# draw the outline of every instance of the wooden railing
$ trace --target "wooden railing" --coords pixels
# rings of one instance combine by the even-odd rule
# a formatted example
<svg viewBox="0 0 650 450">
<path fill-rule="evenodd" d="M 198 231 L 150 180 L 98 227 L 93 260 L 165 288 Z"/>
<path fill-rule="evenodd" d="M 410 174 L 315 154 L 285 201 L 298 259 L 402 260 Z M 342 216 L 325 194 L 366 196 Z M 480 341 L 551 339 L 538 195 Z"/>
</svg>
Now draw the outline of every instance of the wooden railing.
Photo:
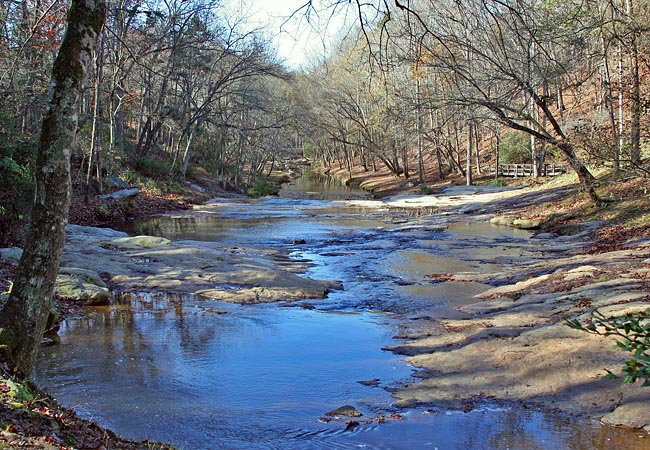
<svg viewBox="0 0 650 450">
<path fill-rule="evenodd" d="M 498 164 L 498 176 L 513 177 L 529 177 L 534 176 L 533 164 Z M 567 164 L 545 164 L 542 169 L 540 176 L 555 176 L 566 173 L 569 168 Z"/>
</svg>

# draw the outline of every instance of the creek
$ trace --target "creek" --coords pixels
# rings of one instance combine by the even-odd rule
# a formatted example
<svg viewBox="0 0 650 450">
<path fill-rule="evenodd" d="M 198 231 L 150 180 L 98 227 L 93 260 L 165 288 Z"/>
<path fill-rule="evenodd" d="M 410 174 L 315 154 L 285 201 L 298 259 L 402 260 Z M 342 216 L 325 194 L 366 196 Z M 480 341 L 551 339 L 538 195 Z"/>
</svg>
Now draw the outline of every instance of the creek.
<svg viewBox="0 0 650 450">
<path fill-rule="evenodd" d="M 219 241 L 229 245 L 269 247 L 285 251 L 289 258 L 304 265 L 311 278 L 342 280 L 345 287 L 324 299 L 261 305 L 237 305 L 186 295 L 138 292 L 118 295 L 110 306 L 89 308 L 87 317 L 62 322 L 60 345 L 42 348 L 34 379 L 65 405 L 126 437 L 168 442 L 182 449 L 259 449 L 346 448 L 398 449 L 434 448 L 503 449 L 561 448 L 582 449 L 630 448 L 629 433 L 588 420 L 547 413 L 521 406 L 484 403 L 467 412 L 434 408 L 395 409 L 389 391 L 418 375 L 400 356 L 381 349 L 399 343 L 399 335 L 416 328 L 419 321 L 444 317 L 463 317 L 455 308 L 474 302 L 473 295 L 487 288 L 481 283 L 435 283 L 430 274 L 504 269 L 536 251 L 527 232 L 480 223 L 449 223 L 427 211 L 404 211 L 351 205 L 347 200 L 365 197 L 363 193 L 317 177 L 305 177 L 285 186 L 280 196 L 260 199 L 222 199 L 190 215 L 161 217 L 129 225 L 128 232 L 180 239 Z M 349 420 L 326 420 L 325 413 L 348 403 L 363 413 L 358 426 L 348 426 Z"/>
</svg>

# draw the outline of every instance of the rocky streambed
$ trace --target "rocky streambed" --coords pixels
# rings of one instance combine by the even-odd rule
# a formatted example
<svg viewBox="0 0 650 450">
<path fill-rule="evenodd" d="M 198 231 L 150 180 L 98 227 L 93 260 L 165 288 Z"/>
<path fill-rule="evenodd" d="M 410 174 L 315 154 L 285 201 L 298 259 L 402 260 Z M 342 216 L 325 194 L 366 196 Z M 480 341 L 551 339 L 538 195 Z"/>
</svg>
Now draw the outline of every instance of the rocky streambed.
<svg viewBox="0 0 650 450">
<path fill-rule="evenodd" d="M 130 236 L 124 232 L 103 228 L 69 225 L 59 276 L 57 294 L 61 298 L 81 303 L 85 306 L 108 304 L 111 292 L 148 292 L 157 291 L 190 294 L 241 304 L 271 302 L 280 300 L 287 301 L 309 298 L 324 298 L 330 290 L 342 288 L 340 281 L 316 280 L 298 275 L 306 269 L 299 263 L 292 262 L 284 253 L 268 249 L 237 247 L 225 247 L 219 243 L 184 240 L 176 241 L 154 236 Z"/>
<path fill-rule="evenodd" d="M 650 430 L 650 390 L 641 383 L 623 384 L 621 379 L 607 379 L 608 373 L 620 374 L 622 365 L 631 356 L 613 348 L 614 338 L 590 335 L 567 327 L 566 319 L 576 319 L 588 324 L 594 309 L 609 317 L 644 311 L 650 307 L 650 236 L 637 236 L 613 250 L 595 254 L 584 252 L 592 242 L 591 233 L 604 223 L 583 223 L 573 236 L 539 232 L 531 238 L 538 250 L 527 261 L 520 260 L 506 271 L 480 272 L 433 273 L 433 278 L 445 282 L 482 282 L 494 286 L 475 296 L 475 303 L 459 307 L 459 311 L 468 314 L 463 318 L 443 318 L 420 322 L 413 332 L 404 333 L 405 343 L 391 347 L 392 351 L 408 356 L 407 361 L 420 369 L 421 381 L 407 384 L 395 392 L 399 406 L 430 404 L 461 408 L 486 399 L 509 402 L 514 401 L 598 419 L 607 424 Z M 540 222 L 501 216 L 502 212 L 563 198 L 564 190 L 485 192 L 475 189 L 456 188 L 458 194 L 438 197 L 404 197 L 393 202 L 401 206 L 437 206 L 453 220 L 458 220 L 458 214 L 471 215 L 473 219 L 526 228 L 536 228 Z"/>
<path fill-rule="evenodd" d="M 242 304 L 309 299 L 322 309 L 369 309 L 388 312 L 401 323 L 398 337 L 386 349 L 405 357 L 417 370 L 415 379 L 390 387 L 398 407 L 470 411 L 486 403 L 511 404 L 599 419 L 608 424 L 648 429 L 647 409 L 650 404 L 649 389 L 603 378 L 610 371 L 617 374 L 628 355 L 612 348 L 613 340 L 576 331 L 566 325 L 565 318 L 587 320 L 594 309 L 613 316 L 650 307 L 647 280 L 650 275 L 650 241 L 642 238 L 631 241 L 613 251 L 585 255 L 584 250 L 591 242 L 590 232 L 601 224 L 583 224 L 583 231 L 569 236 L 545 233 L 519 238 L 509 245 L 526 248 L 520 257 L 499 258 L 504 243 L 487 237 L 462 245 L 448 243 L 478 263 L 455 267 L 428 238 L 458 223 L 504 223 L 532 229 L 538 224 L 502 217 L 503 212 L 564 197 L 565 189 L 538 191 L 452 188 L 436 196 L 402 196 L 378 200 L 340 200 L 340 205 L 360 212 L 371 227 L 350 237 L 345 220 L 336 217 L 336 231 L 303 225 L 306 235 L 298 236 L 293 229 L 280 237 L 287 242 L 277 247 L 211 240 L 167 239 L 163 237 L 131 236 L 115 230 L 70 226 L 59 279 L 59 295 L 92 304 L 105 302 L 111 292 L 160 291 L 182 293 Z M 467 284 L 464 299 L 443 310 L 427 302 L 431 292 L 442 292 L 442 298 L 454 297 L 455 288 Z M 397 257 L 424 258 L 418 268 L 404 275 Z M 357 269 L 363 265 L 364 271 L 339 282 L 332 267 Z M 329 208 L 297 214 L 298 223 L 309 222 L 314 215 L 331 215 Z M 403 291 L 417 299 L 404 302 Z M 282 229 L 284 223 L 270 223 L 271 228 Z M 394 211 L 406 212 L 397 220 Z"/>
</svg>

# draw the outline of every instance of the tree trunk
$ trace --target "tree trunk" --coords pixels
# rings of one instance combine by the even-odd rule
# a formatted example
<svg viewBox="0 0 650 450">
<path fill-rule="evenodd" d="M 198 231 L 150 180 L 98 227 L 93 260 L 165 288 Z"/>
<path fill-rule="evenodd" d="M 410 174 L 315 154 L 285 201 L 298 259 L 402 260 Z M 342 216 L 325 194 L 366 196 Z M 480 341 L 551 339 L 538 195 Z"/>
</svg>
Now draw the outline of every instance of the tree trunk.
<svg viewBox="0 0 650 450">
<path fill-rule="evenodd" d="M 595 178 L 588 169 L 581 159 L 577 156 L 573 147 L 569 142 L 561 142 L 557 143 L 557 147 L 569 158 L 569 162 L 571 166 L 576 172 L 578 176 L 580 185 L 580 190 L 588 195 L 590 199 L 595 202 L 599 202 L 600 200 L 595 190 Z"/>
<path fill-rule="evenodd" d="M 188 137 L 187 143 L 182 161 L 181 174 L 184 179 L 186 177 L 187 169 L 189 165 L 190 158 L 192 145 L 193 145 L 196 134 L 200 126 L 197 123 L 197 126 L 193 127 Z"/>
<path fill-rule="evenodd" d="M 630 158 L 632 166 L 637 166 L 641 160 L 641 117 L 642 113 L 640 87 L 639 53 L 637 40 L 634 36 L 631 48 L 631 55 L 630 96 Z"/>
<path fill-rule="evenodd" d="M 475 150 L 476 172 L 479 176 L 482 175 L 482 170 L 480 150 L 481 136 L 480 131 L 478 126 L 474 126 L 474 142 Z"/>
<path fill-rule="evenodd" d="M 84 81 L 92 62 L 92 56 L 105 16 L 105 4 L 103 0 L 73 0 L 69 11 L 67 31 L 53 67 L 52 84 L 47 112 L 42 125 L 35 170 L 36 184 L 30 230 L 26 239 L 28 243 L 18 266 L 11 295 L 0 313 L 0 341 L 3 361 L 13 370 L 25 376 L 29 375 L 51 310 L 53 293 L 65 236 L 71 187 L 70 174 L 71 147 L 76 132 L 78 107 Z"/>
<path fill-rule="evenodd" d="M 500 132 L 496 131 L 494 132 L 495 136 L 495 180 L 498 180 L 499 174 L 500 154 L 499 150 L 500 144 L 500 138 L 499 133 Z"/>
<path fill-rule="evenodd" d="M 622 44 L 619 43 L 618 50 L 618 79 L 619 83 L 618 100 L 618 152 L 622 157 L 625 147 L 625 139 L 624 100 L 624 78 L 623 55 L 623 49 Z"/>
<path fill-rule="evenodd" d="M 466 185 L 470 187 L 473 183 L 472 168 L 472 158 L 473 136 L 473 126 L 471 122 L 468 123 L 467 140 L 467 144 L 466 167 Z"/>
<path fill-rule="evenodd" d="M 603 77 L 602 81 L 604 93 L 603 98 L 604 105 L 607 111 L 612 137 L 612 146 L 615 150 L 614 160 L 616 170 L 620 170 L 621 154 L 620 150 L 618 147 L 618 133 L 615 115 L 611 72 L 609 62 L 609 55 L 607 49 L 607 45 L 604 34 L 601 37 L 601 42 L 603 54 Z"/>
<path fill-rule="evenodd" d="M 425 178 L 424 171 L 423 152 L 422 129 L 422 125 L 421 98 L 421 88 L 420 77 L 416 75 L 416 136 L 417 140 L 418 160 L 418 182 L 423 183 Z"/>
<path fill-rule="evenodd" d="M 86 176 L 86 202 L 90 193 L 90 183 L 94 166 L 96 170 L 97 181 L 99 194 L 103 194 L 101 142 L 101 87 L 103 75 L 103 51 L 101 42 L 98 46 L 96 57 L 96 64 L 95 81 L 93 97 L 93 114 L 90 148 L 90 152 L 88 168 Z"/>
</svg>

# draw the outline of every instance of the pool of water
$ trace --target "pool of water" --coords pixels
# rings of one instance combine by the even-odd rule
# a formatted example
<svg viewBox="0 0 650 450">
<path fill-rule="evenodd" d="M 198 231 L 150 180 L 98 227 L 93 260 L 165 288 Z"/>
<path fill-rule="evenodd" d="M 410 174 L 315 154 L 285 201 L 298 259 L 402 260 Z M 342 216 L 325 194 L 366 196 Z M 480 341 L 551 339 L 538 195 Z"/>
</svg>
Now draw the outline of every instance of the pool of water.
<svg viewBox="0 0 650 450">
<path fill-rule="evenodd" d="M 346 427 L 340 422 L 324 423 L 319 420 L 326 412 L 351 403 L 369 419 L 385 414 L 391 400 L 385 382 L 409 377 L 410 368 L 380 347 L 390 342 L 394 331 L 391 319 L 384 314 L 325 312 L 291 307 L 264 306 L 255 308 L 169 295 L 129 295 L 113 307 L 93 309 L 88 318 L 63 322 L 61 345 L 44 350 L 37 370 L 39 383 L 48 386 L 64 403 L 72 404 L 82 416 L 97 418 L 103 424 L 131 438 L 163 441 L 191 449 L 214 448 L 218 444 L 227 448 L 281 447 L 305 434 L 325 435 Z"/>
</svg>

